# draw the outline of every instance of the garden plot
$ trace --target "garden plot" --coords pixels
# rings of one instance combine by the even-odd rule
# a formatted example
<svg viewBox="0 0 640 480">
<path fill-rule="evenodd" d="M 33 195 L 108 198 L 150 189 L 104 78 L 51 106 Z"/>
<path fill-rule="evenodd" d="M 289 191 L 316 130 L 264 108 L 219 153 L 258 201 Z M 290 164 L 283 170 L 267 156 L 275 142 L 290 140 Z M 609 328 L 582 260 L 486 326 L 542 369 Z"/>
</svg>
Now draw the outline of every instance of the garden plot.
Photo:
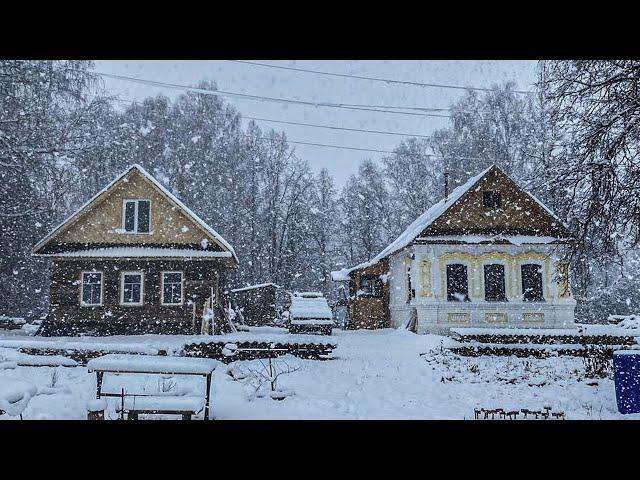
<svg viewBox="0 0 640 480">
<path fill-rule="evenodd" d="M 266 359 L 237 361 L 221 367 L 214 373 L 212 391 L 212 416 L 217 419 L 473 419 L 475 408 L 539 410 L 548 405 L 555 411 L 565 411 L 567 419 L 640 419 L 640 415 L 623 416 L 617 412 L 613 381 L 609 378 L 587 378 L 582 360 L 574 357 L 555 357 L 536 359 L 509 357 L 461 357 L 447 351 L 451 339 L 434 335 L 415 335 L 408 332 L 388 329 L 375 331 L 336 331 L 332 341 L 338 345 L 329 361 L 306 360 L 289 356 L 279 357 L 288 364 L 279 365 L 286 371 L 278 376 L 273 395 L 269 376 L 260 378 Z M 86 404 L 95 397 L 95 374 L 88 374 L 86 367 L 43 367 L 15 366 L 0 371 L 0 378 L 24 379 L 41 389 L 50 388 L 56 392 L 34 396 L 23 413 L 25 419 L 86 419 Z M 202 386 L 193 379 L 177 377 L 132 379 L 114 376 L 106 379 L 110 390 L 126 389 L 153 393 L 165 391 L 177 393 Z M 115 418 L 114 407 L 110 406 L 106 416 Z"/>
</svg>

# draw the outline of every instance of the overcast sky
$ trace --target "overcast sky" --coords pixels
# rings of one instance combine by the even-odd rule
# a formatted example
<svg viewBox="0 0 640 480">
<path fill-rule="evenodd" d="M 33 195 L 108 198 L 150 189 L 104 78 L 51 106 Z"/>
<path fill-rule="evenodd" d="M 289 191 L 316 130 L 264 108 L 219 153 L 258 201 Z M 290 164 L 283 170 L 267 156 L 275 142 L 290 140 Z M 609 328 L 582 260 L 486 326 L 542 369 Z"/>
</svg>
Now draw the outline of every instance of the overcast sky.
<svg viewBox="0 0 640 480">
<path fill-rule="evenodd" d="M 317 102 L 438 108 L 445 108 L 465 93 L 461 90 L 394 84 L 276 69 L 227 61 L 96 61 L 96 71 L 176 84 L 193 85 L 204 79 L 215 81 L 219 90 L 249 94 Z M 510 80 L 514 81 L 518 90 L 530 90 L 535 81 L 536 61 L 298 61 L 276 60 L 263 63 L 330 72 L 424 83 L 431 83 L 461 86 L 487 87 Z M 256 101 L 245 99 L 226 98 L 243 115 L 268 119 L 337 126 L 351 128 L 425 135 L 448 124 L 447 118 L 406 115 Z M 263 131 L 273 128 L 287 133 L 288 140 L 382 150 L 392 150 L 406 137 L 325 129 L 257 121 Z M 325 166 L 333 175 L 340 188 L 349 175 L 356 171 L 360 162 L 366 158 L 378 160 L 386 154 L 313 146 L 295 145 L 296 154 L 307 161 L 315 171 Z M 161 93 L 173 98 L 181 93 L 177 90 L 105 78 L 105 87 L 124 100 L 138 100 Z"/>
</svg>

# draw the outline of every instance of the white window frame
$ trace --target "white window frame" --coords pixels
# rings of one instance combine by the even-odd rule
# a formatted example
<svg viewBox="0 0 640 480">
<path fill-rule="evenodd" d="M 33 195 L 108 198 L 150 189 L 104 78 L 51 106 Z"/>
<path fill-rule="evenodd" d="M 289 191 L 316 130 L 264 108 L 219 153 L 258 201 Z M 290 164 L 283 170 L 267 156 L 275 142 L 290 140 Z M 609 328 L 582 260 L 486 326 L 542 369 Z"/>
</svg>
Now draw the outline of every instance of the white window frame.
<svg viewBox="0 0 640 480">
<path fill-rule="evenodd" d="M 82 307 L 95 307 L 102 306 L 104 302 L 104 275 L 103 271 L 82 271 L 80 274 L 80 296 L 79 300 Z M 100 303 L 86 303 L 83 301 L 84 281 L 84 274 L 100 274 Z"/>
<path fill-rule="evenodd" d="M 183 305 L 184 301 L 184 271 L 161 271 L 161 305 L 174 306 Z M 164 292 L 165 274 L 177 274 L 178 272 L 181 276 L 181 298 L 179 303 L 166 303 L 164 297 Z"/>
<path fill-rule="evenodd" d="M 144 306 L 144 272 L 140 271 L 128 271 L 126 272 L 121 272 L 120 281 L 120 306 Z M 140 298 L 140 302 L 124 302 L 124 283 L 125 275 L 139 275 L 141 280 Z"/>
<path fill-rule="evenodd" d="M 141 198 L 139 199 L 123 199 L 122 208 L 122 218 L 121 233 L 128 234 L 144 235 L 148 235 L 152 233 L 151 210 L 152 212 L 152 200 L 147 198 Z M 149 201 L 149 232 L 138 232 L 138 206 L 140 201 Z M 134 231 L 126 231 L 125 227 L 126 223 L 126 204 L 132 202 L 133 202 L 135 206 L 134 211 Z"/>
</svg>

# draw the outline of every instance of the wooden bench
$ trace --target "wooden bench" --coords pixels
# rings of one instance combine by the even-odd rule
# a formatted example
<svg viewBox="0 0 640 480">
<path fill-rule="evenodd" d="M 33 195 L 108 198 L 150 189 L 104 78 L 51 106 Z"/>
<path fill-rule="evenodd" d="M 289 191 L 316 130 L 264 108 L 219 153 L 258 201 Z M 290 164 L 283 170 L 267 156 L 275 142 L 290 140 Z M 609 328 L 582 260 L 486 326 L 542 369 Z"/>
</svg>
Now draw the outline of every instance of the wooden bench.
<svg viewBox="0 0 640 480">
<path fill-rule="evenodd" d="M 87 365 L 89 373 L 96 372 L 96 398 L 107 397 L 121 397 L 123 404 L 119 407 L 122 413 L 127 412 L 129 419 L 137 419 L 139 414 L 149 413 L 182 415 L 183 419 L 190 418 L 204 409 L 204 419 L 209 420 L 211 379 L 213 372 L 218 364 L 216 360 L 210 359 L 144 355 L 110 354 L 90 360 Z M 205 377 L 205 391 L 203 397 L 162 395 L 125 395 L 121 393 L 102 392 L 104 373 L 125 374 L 189 375 Z"/>
<path fill-rule="evenodd" d="M 205 406 L 205 401 L 204 397 L 190 396 L 143 396 L 131 395 L 124 398 L 123 403 L 116 410 L 116 412 L 126 414 L 128 420 L 137 420 L 139 414 L 154 414 L 181 415 L 183 420 L 191 420 L 191 417 L 201 412 Z"/>
</svg>

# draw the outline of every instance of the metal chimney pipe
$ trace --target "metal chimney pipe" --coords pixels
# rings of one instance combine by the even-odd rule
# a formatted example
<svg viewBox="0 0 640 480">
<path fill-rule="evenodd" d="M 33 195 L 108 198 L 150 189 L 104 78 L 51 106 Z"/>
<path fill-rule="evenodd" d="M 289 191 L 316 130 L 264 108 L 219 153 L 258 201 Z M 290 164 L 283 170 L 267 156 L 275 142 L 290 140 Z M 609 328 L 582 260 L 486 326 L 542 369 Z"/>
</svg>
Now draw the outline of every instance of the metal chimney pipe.
<svg viewBox="0 0 640 480">
<path fill-rule="evenodd" d="M 445 170 L 444 175 L 444 191 L 445 203 L 448 199 L 449 191 L 449 174 L 448 170 Z"/>
</svg>

